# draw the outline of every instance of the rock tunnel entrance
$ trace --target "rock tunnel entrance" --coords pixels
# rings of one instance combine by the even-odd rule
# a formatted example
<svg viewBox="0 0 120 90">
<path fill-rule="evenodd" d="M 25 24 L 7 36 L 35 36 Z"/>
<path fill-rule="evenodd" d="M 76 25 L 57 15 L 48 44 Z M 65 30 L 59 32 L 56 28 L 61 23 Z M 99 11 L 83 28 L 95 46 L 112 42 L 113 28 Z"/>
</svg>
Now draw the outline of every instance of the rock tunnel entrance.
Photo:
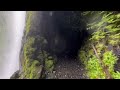
<svg viewBox="0 0 120 90">
<path fill-rule="evenodd" d="M 53 52 L 56 56 L 57 54 L 57 57 L 65 57 L 65 56 L 69 58 L 76 58 L 78 54 L 78 52 L 80 48 L 82 45 L 82 43 L 84 40 L 88 35 L 88 34 L 85 29 L 85 24 L 86 23 L 82 22 L 82 17 L 80 15 L 81 12 L 64 11 L 63 11 L 55 11 L 50 13 L 52 13 L 52 14 L 51 18 L 55 28 L 53 28 L 54 31 L 52 32 L 55 32 L 54 39 L 55 39 L 53 44 L 55 45 L 51 45 L 54 47 L 50 49 L 52 50 L 51 51 L 53 50 Z"/>
<path fill-rule="evenodd" d="M 65 42 L 65 43 L 62 44 L 61 42 L 62 45 L 60 46 L 65 47 L 64 50 L 63 50 L 59 52 L 55 52 L 55 53 L 58 57 L 62 57 L 67 56 L 69 58 L 76 58 L 78 54 L 78 52 L 82 45 L 82 43 L 85 37 L 83 36 L 87 35 L 87 33 L 83 31 L 82 32 L 80 31 L 74 31 L 69 28 L 70 29 L 60 29 L 60 33 L 59 31 L 60 37 L 64 38 Z M 57 47 L 56 49 L 58 49 Z"/>
<path fill-rule="evenodd" d="M 54 31 L 52 32 L 55 32 L 55 37 L 52 39 L 54 43 L 50 46 L 52 46 L 51 51 L 53 50 L 53 52 L 57 57 L 57 62 L 54 69 L 55 73 L 54 72 L 54 77 L 58 79 L 80 79 L 87 78 L 83 75 L 85 71 L 85 70 L 83 65 L 81 64 L 80 63 L 78 59 L 77 60 L 79 49 L 80 49 L 82 45 L 84 40 L 87 38 L 88 34 L 86 30 L 86 27 L 84 22 L 82 22 L 82 17 L 80 15 L 81 12 L 63 11 L 55 11 L 54 13 L 53 11 L 52 17 L 53 23 L 55 28 L 53 28 Z"/>
<path fill-rule="evenodd" d="M 66 56 L 70 58 L 76 58 L 78 54 L 78 51 L 82 45 L 82 43 L 84 40 L 88 35 L 86 31 L 86 26 L 84 22 L 82 20 L 81 12 L 79 11 L 47 11 L 38 11 L 40 12 L 36 12 L 36 16 L 34 16 L 32 24 L 33 26 L 31 28 L 32 30 L 30 34 L 35 36 L 36 37 L 43 37 L 47 40 L 47 44 L 44 46 L 43 50 L 47 51 L 49 53 L 53 56 L 54 55 L 58 57 L 64 57 Z M 40 47 L 40 44 L 38 44 L 39 46 L 37 47 Z"/>
<path fill-rule="evenodd" d="M 48 60 L 48 56 L 51 62 L 51 57 L 53 57 L 55 61 L 57 61 L 54 66 L 54 71 L 53 69 L 52 73 L 50 69 L 50 73 L 43 71 L 47 71 L 48 70 L 44 70 L 41 72 L 46 74 L 45 78 L 54 78 L 58 78 L 62 79 L 67 78 L 76 79 L 83 78 L 84 69 L 77 59 L 79 49 L 81 48 L 83 42 L 88 35 L 85 28 L 86 28 L 86 26 L 84 22 L 83 23 L 82 18 L 80 14 L 82 12 L 78 11 L 55 11 L 37 11 L 35 12 L 34 12 L 31 18 L 31 27 L 28 34 L 27 33 L 27 38 L 33 39 L 33 44 L 31 47 L 35 48 L 35 50 L 31 56 L 33 60 L 39 60 L 41 64 L 42 65 L 46 67 L 46 61 L 50 61 Z M 52 77 L 51 77 L 52 74 L 53 77 Z"/>
</svg>

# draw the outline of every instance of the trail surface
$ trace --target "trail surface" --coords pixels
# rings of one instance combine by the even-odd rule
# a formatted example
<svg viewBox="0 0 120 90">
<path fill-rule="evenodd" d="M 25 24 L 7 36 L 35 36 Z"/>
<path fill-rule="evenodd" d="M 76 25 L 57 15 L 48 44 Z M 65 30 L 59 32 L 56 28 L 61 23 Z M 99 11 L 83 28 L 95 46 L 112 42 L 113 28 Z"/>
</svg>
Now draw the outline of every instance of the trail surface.
<svg viewBox="0 0 120 90">
<path fill-rule="evenodd" d="M 55 78 L 58 79 L 85 79 L 86 77 L 84 75 L 85 69 L 84 71 L 84 66 L 79 63 L 76 59 L 63 58 L 59 58 L 55 68 L 54 74 L 55 72 Z"/>
</svg>

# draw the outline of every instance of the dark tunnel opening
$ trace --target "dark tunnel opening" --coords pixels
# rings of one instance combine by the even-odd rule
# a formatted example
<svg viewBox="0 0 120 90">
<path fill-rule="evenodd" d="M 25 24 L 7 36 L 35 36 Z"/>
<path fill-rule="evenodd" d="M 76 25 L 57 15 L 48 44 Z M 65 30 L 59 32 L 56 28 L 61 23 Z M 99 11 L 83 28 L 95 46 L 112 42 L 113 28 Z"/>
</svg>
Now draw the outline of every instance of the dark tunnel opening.
<svg viewBox="0 0 120 90">
<path fill-rule="evenodd" d="M 82 45 L 84 40 L 88 37 L 89 34 L 88 33 L 86 30 L 86 25 L 83 21 L 82 23 L 82 17 L 80 15 L 81 12 L 79 11 L 80 12 L 66 11 L 56 11 L 55 13 L 54 11 L 53 17 L 53 21 L 55 25 L 57 28 L 57 32 L 62 39 L 63 41 L 61 41 L 60 45 L 59 45 L 55 48 L 58 49 L 60 47 L 65 47 L 62 51 L 58 52 L 56 52 L 54 53 L 58 56 L 56 57 L 61 57 L 76 58 L 78 56 L 78 52 Z M 65 39 L 65 44 L 62 42 L 64 42 Z M 78 17 L 80 18 L 78 21 Z M 77 13 L 76 15 L 74 14 Z M 73 18 L 76 17 L 75 19 Z"/>
<path fill-rule="evenodd" d="M 65 56 L 69 58 L 76 58 L 78 55 L 78 53 L 83 44 L 84 40 L 87 38 L 88 34 L 86 31 L 81 31 L 83 32 L 77 31 L 79 32 L 73 31 L 69 32 L 69 34 L 65 35 L 64 33 L 63 35 L 64 30 L 62 33 L 62 35 L 61 36 L 65 38 L 66 42 L 66 48 L 64 49 L 65 50 L 59 53 L 57 53 L 55 54 L 59 57 L 65 57 Z"/>
</svg>

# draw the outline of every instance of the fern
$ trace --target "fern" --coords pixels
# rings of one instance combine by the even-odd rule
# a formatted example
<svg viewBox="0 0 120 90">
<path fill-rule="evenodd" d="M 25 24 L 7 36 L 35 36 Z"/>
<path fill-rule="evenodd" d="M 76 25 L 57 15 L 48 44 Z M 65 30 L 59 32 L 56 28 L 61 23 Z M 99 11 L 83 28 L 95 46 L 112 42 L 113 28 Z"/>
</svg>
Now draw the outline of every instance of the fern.
<svg viewBox="0 0 120 90">
<path fill-rule="evenodd" d="M 88 11 L 84 13 L 83 16 L 88 19 L 87 28 L 87 30 L 92 31 L 93 31 L 89 40 L 87 41 L 89 42 L 88 47 L 84 46 L 85 47 L 81 48 L 79 57 L 82 57 L 79 59 L 83 59 L 83 61 L 86 67 L 88 74 L 88 76 L 92 79 L 97 79 L 101 78 L 102 79 L 106 78 L 106 70 L 108 71 L 107 74 L 108 72 L 111 76 L 111 78 L 116 78 L 114 79 L 120 78 L 120 72 L 117 71 L 116 73 L 114 70 L 114 66 L 117 62 L 118 59 L 113 52 L 114 51 L 108 51 L 108 49 L 107 45 L 118 46 L 120 43 L 120 24 L 119 26 L 120 18 L 120 13 L 119 13 L 115 11 L 114 12 L 112 11 Z M 89 45 L 89 44 L 93 44 L 91 43 L 95 44 L 96 49 L 97 53 L 99 56 L 102 63 L 100 63 L 94 52 L 90 52 L 92 51 L 90 46 Z"/>
</svg>

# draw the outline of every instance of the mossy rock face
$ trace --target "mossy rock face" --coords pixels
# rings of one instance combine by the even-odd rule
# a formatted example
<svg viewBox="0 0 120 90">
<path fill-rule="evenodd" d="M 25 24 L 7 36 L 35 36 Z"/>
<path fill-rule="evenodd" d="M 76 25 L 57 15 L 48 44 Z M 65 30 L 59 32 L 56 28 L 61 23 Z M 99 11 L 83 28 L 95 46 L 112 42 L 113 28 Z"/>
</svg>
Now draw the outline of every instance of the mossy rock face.
<svg viewBox="0 0 120 90">
<path fill-rule="evenodd" d="M 43 73 L 41 74 L 43 74 L 41 78 L 46 78 L 48 74 L 48 73 L 52 73 L 52 72 L 54 68 L 55 61 L 54 57 L 53 57 L 46 51 L 41 51 L 38 58 L 41 59 L 38 61 L 42 61 L 42 62 L 44 69 Z"/>
<path fill-rule="evenodd" d="M 34 60 L 32 61 L 28 60 L 25 64 L 24 62 L 23 70 L 20 76 L 20 79 L 39 79 L 41 75 L 42 67 L 39 62 L 40 61 Z"/>
<path fill-rule="evenodd" d="M 46 60 L 45 63 L 46 76 L 46 79 L 54 79 L 54 72 L 53 74 L 54 67 L 55 65 L 53 64 L 55 64 L 54 61 L 55 60 Z"/>
<path fill-rule="evenodd" d="M 46 60 L 45 63 L 45 68 L 46 70 L 51 72 L 54 68 L 54 64 L 53 60 Z"/>
</svg>

